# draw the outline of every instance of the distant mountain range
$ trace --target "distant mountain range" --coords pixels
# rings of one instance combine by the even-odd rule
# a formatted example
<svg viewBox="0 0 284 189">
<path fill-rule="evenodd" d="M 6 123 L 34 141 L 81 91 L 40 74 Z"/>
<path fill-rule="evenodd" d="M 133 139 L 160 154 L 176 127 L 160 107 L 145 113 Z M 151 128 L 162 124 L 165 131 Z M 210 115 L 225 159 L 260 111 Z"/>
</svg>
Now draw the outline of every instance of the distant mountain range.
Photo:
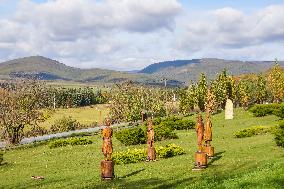
<svg viewBox="0 0 284 189">
<path fill-rule="evenodd" d="M 237 75 L 247 73 L 257 73 L 265 71 L 271 67 L 274 63 L 274 61 L 238 61 L 208 58 L 200 59 L 184 60 L 166 61 L 152 64 L 141 70 L 125 72 L 94 68 L 90 69 L 83 69 L 71 67 L 54 60 L 40 56 L 32 56 L 8 61 L 6 62 L 0 63 L 0 79 L 11 79 L 21 77 L 35 76 L 45 80 L 60 80 L 82 82 L 117 83 L 128 80 L 132 80 L 133 82 L 154 85 L 162 85 L 164 78 L 168 80 L 167 84 L 172 86 L 181 85 L 191 80 L 194 81 L 198 80 L 200 73 L 205 73 L 208 78 L 212 79 L 225 68 L 227 69 L 230 74 Z M 283 66 L 284 62 L 279 63 Z"/>
<path fill-rule="evenodd" d="M 59 80 L 68 81 L 96 83 L 119 83 L 125 81 L 130 80 L 136 83 L 141 83 L 151 85 L 163 85 L 162 78 L 158 77 L 154 77 L 148 74 L 138 73 L 132 73 L 117 71 L 96 68 L 88 69 L 83 69 L 71 67 L 57 61 L 47 58 L 40 56 L 32 56 L 11 60 L 6 62 L 0 63 L 0 79 L 7 79 L 31 77 L 36 77 L 45 80 Z M 182 85 L 182 82 L 170 79 L 169 84 L 174 86 L 178 85 Z"/>
<path fill-rule="evenodd" d="M 217 74 L 221 72 L 224 68 L 227 69 L 228 73 L 232 75 L 237 75 L 249 73 L 258 73 L 263 72 L 267 70 L 276 63 L 273 61 L 246 61 L 228 60 L 212 58 L 205 58 L 201 59 L 183 60 L 168 61 L 152 64 L 143 69 L 138 73 L 150 74 L 159 77 L 164 77 L 173 78 L 180 81 L 186 82 L 193 81 L 197 81 L 201 73 L 206 73 L 207 78 L 211 79 L 215 78 Z M 284 62 L 283 61 L 279 63 L 283 66 Z"/>
</svg>

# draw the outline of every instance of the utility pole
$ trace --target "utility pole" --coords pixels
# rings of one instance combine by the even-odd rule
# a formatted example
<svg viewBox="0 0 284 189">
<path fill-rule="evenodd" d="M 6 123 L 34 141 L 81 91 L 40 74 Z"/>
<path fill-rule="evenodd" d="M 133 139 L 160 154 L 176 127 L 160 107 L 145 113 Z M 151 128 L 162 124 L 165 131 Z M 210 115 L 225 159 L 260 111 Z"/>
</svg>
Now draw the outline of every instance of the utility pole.
<svg viewBox="0 0 284 189">
<path fill-rule="evenodd" d="M 53 100 L 53 107 L 55 110 L 56 106 L 56 98 L 54 93 Z"/>
</svg>

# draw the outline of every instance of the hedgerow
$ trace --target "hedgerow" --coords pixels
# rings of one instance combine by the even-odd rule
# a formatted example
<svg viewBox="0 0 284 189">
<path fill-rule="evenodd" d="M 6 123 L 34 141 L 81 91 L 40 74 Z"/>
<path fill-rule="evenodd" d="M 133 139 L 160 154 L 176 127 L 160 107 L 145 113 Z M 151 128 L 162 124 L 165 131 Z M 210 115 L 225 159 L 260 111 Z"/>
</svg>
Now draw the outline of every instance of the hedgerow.
<svg viewBox="0 0 284 189">
<path fill-rule="evenodd" d="M 255 105 L 248 110 L 253 113 L 254 116 L 258 117 L 262 117 L 268 115 L 272 115 L 272 114 L 282 118 L 284 118 L 284 104 L 278 104 L 275 103 L 271 104 L 267 104 Z"/>
<path fill-rule="evenodd" d="M 119 152 L 115 152 L 112 157 L 112 159 L 115 163 L 116 164 L 124 164 L 135 163 L 143 161 L 145 161 L 147 157 L 147 154 L 146 149 L 127 149 L 129 150 Z M 169 144 L 165 146 L 156 147 L 156 151 L 157 157 L 162 158 L 167 158 L 179 155 L 185 154 L 185 150 L 179 146 L 178 146 L 174 144 Z"/>
<path fill-rule="evenodd" d="M 69 145 L 73 145 L 71 146 L 78 145 L 83 145 L 92 144 L 92 141 L 84 138 L 70 138 L 68 139 L 63 139 L 50 142 L 48 146 L 52 149 L 52 148 L 63 147 Z"/>
<path fill-rule="evenodd" d="M 284 121 L 281 121 L 275 132 L 275 140 L 277 145 L 283 147 L 284 147 Z"/>
<path fill-rule="evenodd" d="M 187 119 L 180 118 L 180 117 L 173 116 L 164 119 L 160 118 L 157 118 L 153 119 L 154 128 L 155 136 L 155 141 L 159 141 L 167 139 L 174 139 L 178 138 L 178 137 L 174 131 L 175 130 L 193 129 L 196 123 L 192 121 Z M 129 145 L 146 144 L 147 134 L 146 127 L 147 129 L 147 123 L 146 123 L 134 128 L 125 129 L 115 133 L 115 137 L 122 143 L 126 145 Z"/>
<path fill-rule="evenodd" d="M 270 132 L 271 129 L 269 127 L 261 126 L 256 126 L 248 128 L 241 130 L 240 130 L 234 133 L 234 136 L 237 138 L 241 138 L 250 137 L 256 135 L 262 134 L 265 133 Z"/>
</svg>

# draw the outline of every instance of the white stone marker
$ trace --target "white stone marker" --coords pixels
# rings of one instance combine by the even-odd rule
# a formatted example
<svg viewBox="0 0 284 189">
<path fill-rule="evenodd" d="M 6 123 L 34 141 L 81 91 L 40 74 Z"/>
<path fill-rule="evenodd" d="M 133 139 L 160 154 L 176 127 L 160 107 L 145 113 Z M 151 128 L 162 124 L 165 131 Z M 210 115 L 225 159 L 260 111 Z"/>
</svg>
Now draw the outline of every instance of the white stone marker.
<svg viewBox="0 0 284 189">
<path fill-rule="evenodd" d="M 226 121 L 228 119 L 233 119 L 233 104 L 232 100 L 228 99 L 227 98 L 225 109 L 225 117 Z"/>
</svg>

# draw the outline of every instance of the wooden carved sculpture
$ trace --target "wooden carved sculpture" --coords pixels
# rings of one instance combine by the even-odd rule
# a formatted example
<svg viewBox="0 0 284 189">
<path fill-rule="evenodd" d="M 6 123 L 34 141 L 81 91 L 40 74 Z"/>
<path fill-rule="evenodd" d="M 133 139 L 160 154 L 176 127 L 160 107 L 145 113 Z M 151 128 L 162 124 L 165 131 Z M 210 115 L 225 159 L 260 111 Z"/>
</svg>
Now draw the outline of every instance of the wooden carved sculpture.
<svg viewBox="0 0 284 189">
<path fill-rule="evenodd" d="M 215 97 L 211 91 L 210 87 L 208 90 L 207 96 L 206 109 L 206 116 L 205 131 L 204 135 L 205 145 L 203 149 L 203 151 L 209 156 L 207 157 L 212 157 L 214 154 L 214 147 L 212 147 L 210 143 L 211 143 L 212 139 L 212 128 L 211 113 L 213 112 L 215 104 Z"/>
<path fill-rule="evenodd" d="M 200 114 L 198 114 L 197 119 L 196 128 L 195 128 L 197 135 L 198 147 L 198 151 L 201 152 L 202 150 L 202 145 L 204 134 L 204 125 L 202 117 Z"/>
<path fill-rule="evenodd" d="M 211 116 L 209 112 L 206 116 L 205 131 L 204 137 L 205 143 L 206 146 L 210 146 L 210 141 L 212 141 L 212 127 Z"/>
<path fill-rule="evenodd" d="M 204 133 L 204 126 L 203 122 L 202 117 L 199 113 L 197 117 L 196 129 L 198 145 L 198 150 L 195 154 L 195 168 L 194 166 L 193 170 L 199 170 L 203 169 L 207 167 L 207 154 L 203 152 L 202 141 L 203 143 Z"/>
<path fill-rule="evenodd" d="M 106 121 L 106 127 L 104 128 L 102 132 L 103 138 L 103 144 L 102 151 L 104 155 L 104 159 L 107 161 L 110 161 L 111 160 L 112 152 L 113 152 L 112 141 L 111 136 L 112 138 L 112 133 L 113 133 L 111 128 L 110 127 L 110 121 L 108 118 Z"/>
<path fill-rule="evenodd" d="M 113 133 L 111 127 L 110 128 L 110 123 L 111 123 L 109 119 L 107 119 L 105 123 L 106 125 L 106 126 L 102 131 L 103 138 L 103 142 L 102 151 L 104 155 L 104 159 L 105 160 L 101 161 L 101 176 L 102 180 L 110 180 L 114 178 L 114 162 L 110 159 L 112 159 L 112 153 L 113 151 L 112 142 L 111 138 Z"/>
<path fill-rule="evenodd" d="M 147 148 L 148 146 L 147 151 L 147 161 L 155 160 L 156 158 L 156 154 L 154 144 L 154 132 L 152 119 L 148 119 L 147 132 Z"/>
</svg>

